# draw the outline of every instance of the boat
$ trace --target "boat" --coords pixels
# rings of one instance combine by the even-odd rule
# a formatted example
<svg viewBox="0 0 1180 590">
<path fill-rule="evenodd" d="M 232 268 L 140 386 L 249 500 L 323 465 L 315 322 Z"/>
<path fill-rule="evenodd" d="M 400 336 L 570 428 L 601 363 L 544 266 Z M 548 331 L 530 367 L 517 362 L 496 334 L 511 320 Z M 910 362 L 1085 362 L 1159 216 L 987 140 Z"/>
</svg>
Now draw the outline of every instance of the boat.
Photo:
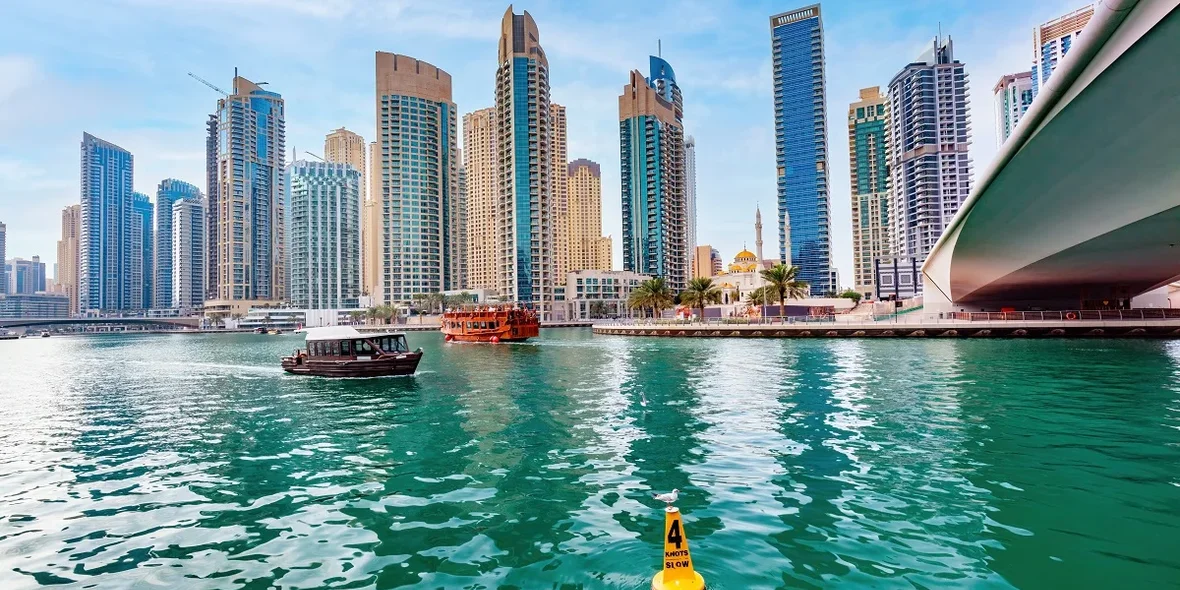
<svg viewBox="0 0 1180 590">
<path fill-rule="evenodd" d="M 40 337 L 43 338 L 47 338 L 51 336 L 50 332 L 43 329 L 40 333 Z"/>
<path fill-rule="evenodd" d="M 19 339 L 21 335 L 11 332 L 0 333 L 0 340 L 6 340 Z"/>
<path fill-rule="evenodd" d="M 253 329 L 253 333 L 258 334 L 264 334 L 267 332 L 266 328 L 260 326 Z"/>
<path fill-rule="evenodd" d="M 270 335 L 282 335 L 282 333 L 281 329 L 270 329 L 267 333 Z"/>
<path fill-rule="evenodd" d="M 442 317 L 440 329 L 444 335 L 447 342 L 484 342 L 488 343 L 509 342 L 520 342 L 539 335 L 539 320 L 535 311 L 512 304 L 484 305 L 467 306 L 445 312 Z"/>
<path fill-rule="evenodd" d="M 373 377 L 414 374 L 422 356 L 422 349 L 409 351 L 405 334 L 398 332 L 385 332 L 363 333 L 350 326 L 334 326 L 304 329 L 306 349 L 297 349 L 293 355 L 281 357 L 281 367 L 290 374 L 330 377 Z"/>
</svg>

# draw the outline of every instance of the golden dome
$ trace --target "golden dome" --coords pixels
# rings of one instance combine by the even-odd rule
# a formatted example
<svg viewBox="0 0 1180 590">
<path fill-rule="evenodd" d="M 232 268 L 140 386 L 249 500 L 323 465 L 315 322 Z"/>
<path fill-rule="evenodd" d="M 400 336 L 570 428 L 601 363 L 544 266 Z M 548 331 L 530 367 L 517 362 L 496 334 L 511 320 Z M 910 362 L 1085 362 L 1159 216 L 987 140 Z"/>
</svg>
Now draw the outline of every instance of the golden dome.
<svg viewBox="0 0 1180 590">
<path fill-rule="evenodd" d="M 739 252 L 735 258 L 735 262 L 755 262 L 756 258 L 755 254 L 747 250 L 744 249 L 740 252 Z"/>
</svg>

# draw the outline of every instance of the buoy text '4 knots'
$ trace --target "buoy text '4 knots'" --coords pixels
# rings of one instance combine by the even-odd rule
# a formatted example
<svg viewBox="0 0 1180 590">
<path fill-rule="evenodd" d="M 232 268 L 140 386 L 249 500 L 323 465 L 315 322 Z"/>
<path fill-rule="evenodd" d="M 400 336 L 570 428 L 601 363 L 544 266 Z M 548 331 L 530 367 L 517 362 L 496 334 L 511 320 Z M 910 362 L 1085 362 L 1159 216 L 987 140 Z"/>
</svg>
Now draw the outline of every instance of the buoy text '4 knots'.
<svg viewBox="0 0 1180 590">
<path fill-rule="evenodd" d="M 678 489 L 665 494 L 653 494 L 654 498 L 666 503 L 664 535 L 663 569 L 654 576 L 652 582 L 652 590 L 704 590 L 705 584 L 703 577 L 694 570 L 690 553 L 688 540 L 679 509 L 672 505 L 678 498 Z"/>
</svg>

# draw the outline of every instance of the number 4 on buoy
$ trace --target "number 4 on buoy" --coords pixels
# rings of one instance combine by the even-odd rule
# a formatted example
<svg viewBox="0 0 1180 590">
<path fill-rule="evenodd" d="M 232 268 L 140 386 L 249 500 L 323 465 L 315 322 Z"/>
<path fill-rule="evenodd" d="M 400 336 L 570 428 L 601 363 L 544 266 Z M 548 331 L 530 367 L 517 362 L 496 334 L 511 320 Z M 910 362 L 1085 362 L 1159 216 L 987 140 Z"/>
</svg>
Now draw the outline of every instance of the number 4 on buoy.
<svg viewBox="0 0 1180 590">
<path fill-rule="evenodd" d="M 652 581 L 652 590 L 703 590 L 705 586 L 703 577 L 694 571 L 687 537 L 684 531 L 681 515 L 678 508 L 669 505 L 665 510 L 663 569 L 655 575 Z"/>
</svg>

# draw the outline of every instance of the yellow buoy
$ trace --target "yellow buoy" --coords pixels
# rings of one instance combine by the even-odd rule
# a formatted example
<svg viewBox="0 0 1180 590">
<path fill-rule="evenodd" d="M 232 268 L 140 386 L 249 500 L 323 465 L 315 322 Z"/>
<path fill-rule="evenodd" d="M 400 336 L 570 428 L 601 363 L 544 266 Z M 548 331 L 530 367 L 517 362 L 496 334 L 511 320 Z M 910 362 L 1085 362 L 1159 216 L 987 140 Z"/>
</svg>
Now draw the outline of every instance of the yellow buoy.
<svg viewBox="0 0 1180 590">
<path fill-rule="evenodd" d="M 687 536 L 684 531 L 680 512 L 675 506 L 668 506 L 665 511 L 664 546 L 664 568 L 653 577 L 651 590 L 703 590 L 705 586 L 702 576 L 694 571 Z"/>
</svg>

